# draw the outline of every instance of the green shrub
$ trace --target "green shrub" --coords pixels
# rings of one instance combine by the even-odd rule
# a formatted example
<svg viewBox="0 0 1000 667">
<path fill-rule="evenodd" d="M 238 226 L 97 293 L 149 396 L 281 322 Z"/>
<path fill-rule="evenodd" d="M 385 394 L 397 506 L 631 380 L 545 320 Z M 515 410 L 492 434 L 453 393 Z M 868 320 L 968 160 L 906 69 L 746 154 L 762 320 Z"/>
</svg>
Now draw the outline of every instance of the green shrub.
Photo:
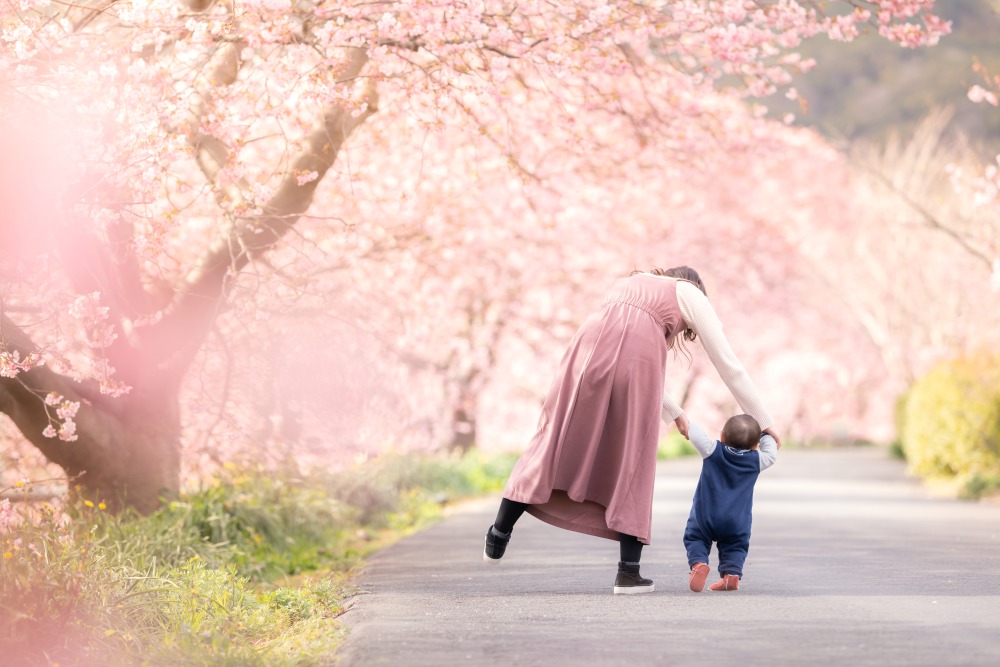
<svg viewBox="0 0 1000 667">
<path fill-rule="evenodd" d="M 903 444 L 906 425 L 906 406 L 909 392 L 905 392 L 897 398 L 894 407 L 894 424 L 896 433 L 896 437 L 890 446 L 890 454 L 895 458 L 905 461 L 906 455 Z"/>
<path fill-rule="evenodd" d="M 901 423 L 902 445 L 908 465 L 913 472 L 924 477 L 969 480 L 977 476 L 987 479 L 1000 473 L 1000 354 L 983 352 L 940 364 L 915 383 L 905 398 Z"/>
<path fill-rule="evenodd" d="M 301 482 L 297 483 L 255 471 L 234 471 L 228 477 L 202 489 L 188 493 L 147 517 L 126 513 L 99 523 L 104 542 L 117 561 L 138 570 L 160 565 L 178 565 L 195 557 L 210 567 L 234 566 L 241 575 L 260 581 L 316 569 L 321 565 L 318 549 L 337 538 L 338 527 L 348 524 L 351 510 L 318 487 Z"/>
<path fill-rule="evenodd" d="M 959 494 L 962 499 L 976 499 L 986 495 L 993 495 L 1000 492 L 1000 473 L 989 475 L 973 474 L 966 480 Z"/>
<path fill-rule="evenodd" d="M 658 447 L 657 456 L 657 460 L 664 460 L 681 457 L 698 455 L 698 451 L 684 436 L 677 431 L 671 431 L 661 440 Z"/>
<path fill-rule="evenodd" d="M 889 453 L 891 457 L 906 462 L 906 455 L 901 441 L 898 439 L 889 444 Z"/>
<path fill-rule="evenodd" d="M 325 484 L 331 496 L 356 513 L 355 519 L 362 524 L 383 525 L 396 510 L 402 498 L 409 505 L 426 500 L 440 504 L 454 497 L 468 496 L 498 491 L 502 489 L 517 459 L 516 454 L 484 455 L 474 450 L 461 456 L 388 454 L 326 479 Z M 417 500 L 407 494 L 415 490 L 421 495 Z"/>
</svg>

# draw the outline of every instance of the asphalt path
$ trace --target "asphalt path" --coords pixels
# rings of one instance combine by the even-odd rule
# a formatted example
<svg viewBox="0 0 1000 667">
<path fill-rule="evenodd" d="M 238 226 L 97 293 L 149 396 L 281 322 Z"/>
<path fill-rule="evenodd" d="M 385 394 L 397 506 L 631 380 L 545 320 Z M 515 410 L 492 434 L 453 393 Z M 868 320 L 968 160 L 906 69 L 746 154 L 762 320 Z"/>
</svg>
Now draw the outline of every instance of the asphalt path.
<svg viewBox="0 0 1000 667">
<path fill-rule="evenodd" d="M 489 666 L 786 665 L 951 665 L 1000 666 L 1000 503 L 936 499 L 906 474 L 901 464 L 876 447 L 833 450 L 783 450 L 776 465 L 761 475 L 755 493 L 753 537 L 739 592 L 689 592 L 687 585 L 687 565 L 681 537 L 701 462 L 697 457 L 660 463 L 656 482 L 652 544 L 643 550 L 642 573 L 656 582 L 655 593 L 629 596 L 611 594 L 618 556 L 614 542 L 557 529 L 526 515 L 518 522 L 502 564 L 488 565 L 481 558 L 485 532 L 495 514 L 499 497 L 464 505 L 445 520 L 373 556 L 359 581 L 361 592 L 344 618 L 349 632 L 338 666 Z"/>
</svg>

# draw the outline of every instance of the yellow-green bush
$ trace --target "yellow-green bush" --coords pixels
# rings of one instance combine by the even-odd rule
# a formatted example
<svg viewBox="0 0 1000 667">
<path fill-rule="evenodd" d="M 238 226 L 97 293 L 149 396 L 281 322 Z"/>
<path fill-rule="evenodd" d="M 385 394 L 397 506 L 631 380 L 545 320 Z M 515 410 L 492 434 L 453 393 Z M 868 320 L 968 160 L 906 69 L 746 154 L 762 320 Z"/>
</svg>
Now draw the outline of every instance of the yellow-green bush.
<svg viewBox="0 0 1000 667">
<path fill-rule="evenodd" d="M 935 478 L 981 479 L 1000 473 L 1000 354 L 989 352 L 980 353 L 941 363 L 913 385 L 902 404 L 902 417 L 899 424 L 902 447 L 911 470 L 921 476 Z"/>
</svg>

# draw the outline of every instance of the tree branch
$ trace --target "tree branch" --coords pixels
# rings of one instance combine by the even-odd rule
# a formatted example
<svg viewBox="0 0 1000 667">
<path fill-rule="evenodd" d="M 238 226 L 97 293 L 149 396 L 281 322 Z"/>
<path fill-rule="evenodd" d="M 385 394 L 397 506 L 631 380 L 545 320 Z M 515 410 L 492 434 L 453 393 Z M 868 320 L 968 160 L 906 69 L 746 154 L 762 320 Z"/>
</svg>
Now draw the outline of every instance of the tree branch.
<svg viewBox="0 0 1000 667">
<path fill-rule="evenodd" d="M 892 192 L 898 196 L 902 201 L 921 217 L 928 226 L 949 236 L 967 252 L 984 263 L 987 268 L 992 270 L 993 258 L 974 246 L 962 235 L 942 222 L 908 194 L 883 173 L 863 163 L 852 160 L 854 164 L 875 177 Z"/>
<path fill-rule="evenodd" d="M 212 92 L 215 88 L 231 85 L 236 79 L 240 66 L 240 54 L 245 44 L 241 39 L 235 42 L 222 44 L 212 57 L 209 64 L 210 72 L 204 87 L 196 97 L 192 105 L 191 111 L 194 117 L 188 131 L 188 140 L 195 152 L 195 158 L 201 170 L 218 194 L 229 200 L 230 204 L 239 204 L 243 202 L 242 192 L 249 186 L 242 178 L 239 182 L 220 187 L 218 183 L 218 175 L 229 161 L 229 149 L 221 139 L 198 131 L 200 123 L 207 112 L 213 97 Z"/>
<path fill-rule="evenodd" d="M 80 443 L 71 444 L 41 435 L 44 428 L 50 424 L 50 417 L 43 398 L 50 392 L 60 393 L 69 401 L 79 401 L 90 406 L 100 400 L 102 409 L 81 411 L 77 419 L 80 426 L 96 426 L 98 422 L 117 419 L 113 408 L 124 409 L 124 404 L 118 405 L 113 401 L 103 400 L 96 388 L 90 391 L 85 390 L 93 382 L 81 384 L 56 373 L 46 366 L 39 366 L 30 370 L 19 373 L 14 378 L 0 377 L 0 411 L 8 416 L 28 440 L 39 449 L 48 460 L 59 465 L 72 474 L 79 473 L 84 469 L 82 462 L 88 454 Z M 0 312 L 0 345 L 8 351 L 17 351 L 23 358 L 38 349 L 24 330 Z M 88 438 L 87 447 L 103 447 L 99 441 L 91 442 Z"/>
<path fill-rule="evenodd" d="M 263 207 L 260 216 L 238 218 L 225 238 L 210 247 L 187 279 L 161 321 L 145 331 L 143 342 L 143 350 L 181 373 L 206 335 L 220 308 L 228 287 L 227 278 L 237 273 L 253 259 L 262 255 L 277 244 L 311 205 L 317 186 L 332 166 L 351 133 L 376 111 L 377 95 L 373 80 L 368 80 L 364 95 L 366 106 L 359 114 L 335 105 L 325 113 L 320 127 L 310 135 L 303 151 L 293 162 L 277 191 Z M 367 55 L 361 49 L 352 49 L 343 79 L 350 80 L 356 78 L 367 61 Z M 315 171 L 318 176 L 311 182 L 300 185 L 296 175 Z"/>
</svg>

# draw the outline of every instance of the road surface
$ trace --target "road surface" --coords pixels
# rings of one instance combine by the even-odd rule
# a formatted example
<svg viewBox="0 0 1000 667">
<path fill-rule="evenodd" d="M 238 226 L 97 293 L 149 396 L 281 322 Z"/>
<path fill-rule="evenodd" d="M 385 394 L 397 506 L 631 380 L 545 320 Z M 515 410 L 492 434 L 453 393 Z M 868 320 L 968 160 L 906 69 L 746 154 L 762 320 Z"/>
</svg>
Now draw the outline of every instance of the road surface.
<svg viewBox="0 0 1000 667">
<path fill-rule="evenodd" d="M 442 522 L 375 555 L 360 579 L 361 594 L 344 618 L 350 632 L 337 664 L 345 667 L 558 666 L 721 665 L 965 665 L 1000 666 L 1000 503 L 934 499 L 878 447 L 834 450 L 783 450 L 776 465 L 763 473 L 756 486 L 753 538 L 739 593 L 690 592 L 687 587 L 687 565 L 681 537 L 701 461 L 694 457 L 661 463 L 657 474 L 652 544 L 643 550 L 642 573 L 656 582 L 655 593 L 632 596 L 611 595 L 618 557 L 616 543 L 554 528 L 526 514 L 518 523 L 502 564 L 491 566 L 481 560 L 483 537 L 494 516 L 499 498 L 469 503 Z"/>
</svg>

